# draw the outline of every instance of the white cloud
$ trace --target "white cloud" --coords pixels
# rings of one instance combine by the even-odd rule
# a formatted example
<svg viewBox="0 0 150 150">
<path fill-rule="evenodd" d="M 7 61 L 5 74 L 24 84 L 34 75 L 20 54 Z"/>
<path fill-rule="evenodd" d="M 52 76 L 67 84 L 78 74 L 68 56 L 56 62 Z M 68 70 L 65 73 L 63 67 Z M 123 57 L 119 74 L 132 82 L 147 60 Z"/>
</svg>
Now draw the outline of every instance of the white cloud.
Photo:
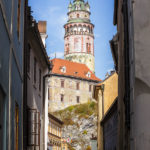
<svg viewBox="0 0 150 150">
<path fill-rule="evenodd" d="M 50 58 L 52 59 L 56 57 L 57 58 L 63 58 L 64 54 L 64 52 L 55 52 L 50 54 Z"/>
</svg>

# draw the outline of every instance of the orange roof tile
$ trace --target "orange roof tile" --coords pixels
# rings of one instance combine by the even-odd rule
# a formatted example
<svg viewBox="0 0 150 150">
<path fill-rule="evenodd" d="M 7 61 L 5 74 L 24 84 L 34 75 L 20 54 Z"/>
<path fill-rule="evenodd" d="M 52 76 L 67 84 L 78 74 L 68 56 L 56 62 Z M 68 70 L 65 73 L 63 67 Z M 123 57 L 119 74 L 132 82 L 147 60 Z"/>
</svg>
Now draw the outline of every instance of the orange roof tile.
<svg viewBox="0 0 150 150">
<path fill-rule="evenodd" d="M 98 82 L 102 81 L 94 75 L 96 74 L 92 73 L 92 71 L 84 64 L 82 64 L 74 62 L 68 61 L 69 60 L 59 59 L 56 58 L 50 61 L 54 64 L 53 65 L 52 74 L 57 74 L 61 75 L 74 77 L 79 78 L 85 79 L 87 80 L 100 81 Z M 62 71 L 63 67 L 66 70 Z M 89 78 L 87 75 L 89 72 Z"/>
</svg>

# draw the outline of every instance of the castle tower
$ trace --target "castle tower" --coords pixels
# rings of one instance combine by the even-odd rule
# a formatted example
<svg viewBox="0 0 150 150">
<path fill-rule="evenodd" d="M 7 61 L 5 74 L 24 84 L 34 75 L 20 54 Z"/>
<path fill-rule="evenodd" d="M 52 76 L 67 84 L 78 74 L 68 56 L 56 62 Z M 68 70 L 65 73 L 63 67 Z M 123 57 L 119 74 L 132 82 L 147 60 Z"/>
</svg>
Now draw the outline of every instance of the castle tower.
<svg viewBox="0 0 150 150">
<path fill-rule="evenodd" d="M 94 47 L 94 36 L 93 32 L 94 26 L 91 22 L 90 19 L 90 7 L 89 3 L 84 1 L 85 0 L 74 0 L 72 4 L 71 1 L 68 7 L 68 20 L 66 24 L 64 25 L 65 31 L 65 37 L 64 35 L 65 43 L 65 51 L 64 55 L 65 59 L 71 61 L 86 64 L 89 68 L 91 71 L 95 72 L 95 66 Z"/>
</svg>

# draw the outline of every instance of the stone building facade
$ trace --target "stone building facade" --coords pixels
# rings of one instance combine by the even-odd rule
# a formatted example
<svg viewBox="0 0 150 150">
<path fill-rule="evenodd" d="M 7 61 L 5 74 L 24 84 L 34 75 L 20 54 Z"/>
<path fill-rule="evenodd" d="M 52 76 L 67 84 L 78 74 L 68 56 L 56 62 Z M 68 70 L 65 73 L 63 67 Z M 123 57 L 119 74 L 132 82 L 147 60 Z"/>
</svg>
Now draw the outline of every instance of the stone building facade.
<svg viewBox="0 0 150 150">
<path fill-rule="evenodd" d="M 23 127 L 23 84 L 23 60 L 24 28 L 24 5 L 25 1 L 17 0 L 16 1 L 10 0 L 8 1 L 4 0 L 0 0 L 0 150 L 21 150 L 23 147 L 23 131 L 22 133 Z"/>
<path fill-rule="evenodd" d="M 117 148 L 118 126 L 117 107 L 118 88 L 118 76 L 116 72 L 115 72 L 110 75 L 102 82 L 94 87 L 93 96 L 97 101 L 98 103 L 98 123 L 97 121 L 98 127 L 97 134 L 98 150 L 105 150 L 114 149 L 114 150 Z"/>
<path fill-rule="evenodd" d="M 49 76 L 49 84 L 48 86 L 49 94 L 48 98 L 49 102 L 49 111 L 52 112 L 63 109 L 69 106 L 89 102 L 87 101 L 92 100 L 92 96 L 93 86 L 97 83 L 101 81 L 99 78 L 97 78 L 93 72 L 89 70 L 89 69 L 86 65 L 78 63 L 67 61 L 69 60 L 58 59 L 54 59 L 52 60 L 53 68 Z"/>
<path fill-rule="evenodd" d="M 74 0 L 72 5 L 71 1 L 68 7 L 68 22 L 64 25 L 65 31 L 65 38 L 64 36 L 65 42 L 65 51 L 64 56 L 65 54 L 65 59 L 71 61 L 80 63 L 85 64 L 87 65 L 89 69 L 93 72 L 95 72 L 95 66 L 94 47 L 94 32 L 93 34 L 94 26 L 90 20 L 90 6 L 88 2 L 84 2 L 84 0 Z"/>
<path fill-rule="evenodd" d="M 149 143 L 150 132 L 149 128 L 150 124 L 149 116 L 150 110 L 149 108 L 150 104 L 150 69 L 149 71 L 150 65 L 150 53 L 149 49 L 150 45 L 150 24 L 149 20 L 150 14 L 149 8 L 150 4 L 150 0 L 136 0 L 132 1 L 128 0 L 115 0 L 114 19 L 114 23 L 117 27 L 117 33 L 111 42 L 112 53 L 118 74 L 118 124 L 118 145 L 117 149 L 126 150 L 134 149 L 139 150 L 143 149 L 148 150 L 150 149 L 150 141 Z"/>
<path fill-rule="evenodd" d="M 44 23 L 39 22 L 39 26 L 33 18 L 31 14 L 31 8 L 26 5 L 25 18 L 25 39 L 24 60 L 24 146 L 24 150 L 44 150 L 45 128 L 45 102 L 44 93 L 45 87 L 44 85 L 45 81 L 44 79 L 46 74 L 48 74 L 50 63 L 49 64 L 49 59 L 46 52 L 45 47 L 40 34 L 41 28 L 44 28 L 46 32 L 46 24 Z"/>
</svg>

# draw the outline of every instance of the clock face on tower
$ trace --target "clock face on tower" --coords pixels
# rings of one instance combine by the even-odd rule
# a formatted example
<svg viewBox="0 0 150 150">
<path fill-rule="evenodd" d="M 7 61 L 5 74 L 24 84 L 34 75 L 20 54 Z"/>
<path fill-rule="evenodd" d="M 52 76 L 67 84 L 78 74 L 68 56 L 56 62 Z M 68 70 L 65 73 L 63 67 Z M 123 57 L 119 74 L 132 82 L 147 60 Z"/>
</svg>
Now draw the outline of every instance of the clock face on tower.
<svg viewBox="0 0 150 150">
<path fill-rule="evenodd" d="M 74 41 L 74 51 L 77 52 L 81 52 L 81 39 L 79 38 L 75 38 Z"/>
</svg>

